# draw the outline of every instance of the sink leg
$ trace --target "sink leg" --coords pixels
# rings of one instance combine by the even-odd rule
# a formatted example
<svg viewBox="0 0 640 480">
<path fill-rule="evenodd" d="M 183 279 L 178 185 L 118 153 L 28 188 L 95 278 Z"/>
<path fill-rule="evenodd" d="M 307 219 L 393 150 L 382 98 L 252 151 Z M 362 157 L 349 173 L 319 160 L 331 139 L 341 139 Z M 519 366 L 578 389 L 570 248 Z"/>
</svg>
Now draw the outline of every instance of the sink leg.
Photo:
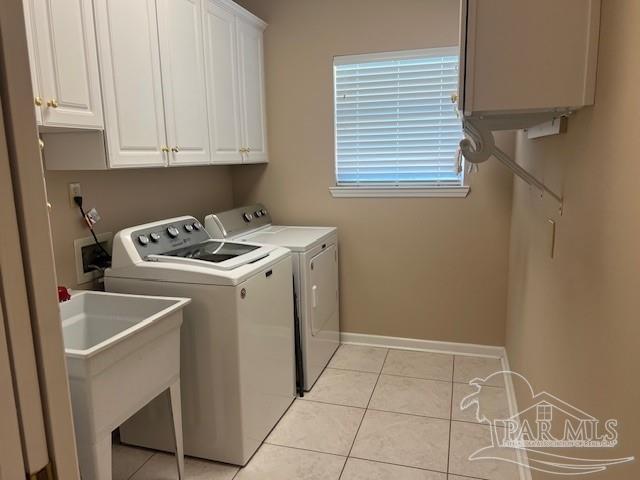
<svg viewBox="0 0 640 480">
<path fill-rule="evenodd" d="M 177 466 L 180 480 L 184 480 L 184 462 L 183 439 L 181 405 L 180 380 L 178 380 L 169 387 L 171 407 L 172 423 L 175 442 L 175 447 Z"/>
<path fill-rule="evenodd" d="M 78 453 L 81 472 L 83 480 L 112 480 L 112 441 L 110 432 L 102 438 L 98 438 L 92 445 L 87 442 L 78 441 Z"/>
</svg>

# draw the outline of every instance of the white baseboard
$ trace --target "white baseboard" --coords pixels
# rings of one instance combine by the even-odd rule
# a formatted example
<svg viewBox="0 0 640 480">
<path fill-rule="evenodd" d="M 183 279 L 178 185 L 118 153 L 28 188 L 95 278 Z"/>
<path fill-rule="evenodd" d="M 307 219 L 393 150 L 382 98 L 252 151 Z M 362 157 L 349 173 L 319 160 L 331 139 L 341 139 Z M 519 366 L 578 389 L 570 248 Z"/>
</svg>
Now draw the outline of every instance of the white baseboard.
<svg viewBox="0 0 640 480">
<path fill-rule="evenodd" d="M 451 342 L 436 341 L 364 334 L 341 332 L 341 344 L 356 345 L 431 352 L 459 355 L 469 355 L 496 358 L 500 358 L 503 371 L 511 371 L 505 347 L 499 346 L 492 346 Z M 515 415 L 519 412 L 513 383 L 511 375 L 506 375 L 505 388 L 508 400 L 510 415 Z M 527 451 L 517 450 L 518 460 L 521 464 L 519 468 L 520 480 L 531 480 L 531 470 L 521 465 L 528 465 Z"/>
<path fill-rule="evenodd" d="M 425 351 L 463 355 L 469 355 L 498 358 L 503 358 L 505 355 L 505 349 L 501 346 L 492 346 L 472 344 L 406 338 L 353 333 L 341 332 L 341 343 L 345 344 L 370 346 L 408 350 Z"/>
</svg>

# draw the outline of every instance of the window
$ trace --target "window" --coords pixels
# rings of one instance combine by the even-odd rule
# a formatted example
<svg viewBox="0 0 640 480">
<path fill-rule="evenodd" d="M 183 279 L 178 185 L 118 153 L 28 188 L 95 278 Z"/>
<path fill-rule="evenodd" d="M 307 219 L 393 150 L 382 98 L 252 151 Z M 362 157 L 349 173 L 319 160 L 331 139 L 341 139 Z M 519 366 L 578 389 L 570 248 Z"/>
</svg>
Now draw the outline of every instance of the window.
<svg viewBox="0 0 640 480">
<path fill-rule="evenodd" d="M 456 47 L 415 51 L 338 57 L 334 59 L 336 187 L 331 189 L 335 196 L 465 196 L 469 189 L 464 186 L 463 171 L 458 162 L 458 145 L 463 136 L 461 121 L 457 116 L 451 97 L 458 90 L 458 51 Z"/>
</svg>

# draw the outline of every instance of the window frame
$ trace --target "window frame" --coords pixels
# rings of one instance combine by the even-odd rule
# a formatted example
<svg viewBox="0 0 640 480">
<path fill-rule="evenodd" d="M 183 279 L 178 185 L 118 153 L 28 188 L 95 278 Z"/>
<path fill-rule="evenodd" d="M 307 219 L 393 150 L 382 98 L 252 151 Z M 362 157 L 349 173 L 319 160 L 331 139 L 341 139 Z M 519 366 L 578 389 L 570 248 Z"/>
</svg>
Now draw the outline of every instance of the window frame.
<svg viewBox="0 0 640 480">
<path fill-rule="evenodd" d="M 434 185 L 427 182 L 408 182 L 383 184 L 385 183 L 339 184 L 338 179 L 338 136 L 337 121 L 338 105 L 336 99 L 336 66 L 367 61 L 399 60 L 421 56 L 460 55 L 459 46 L 451 46 L 413 50 L 392 51 L 340 56 L 334 56 L 332 65 L 333 119 L 334 155 L 333 161 L 334 175 L 334 185 L 328 188 L 333 197 L 345 198 L 374 197 L 452 197 L 465 198 L 470 190 L 465 173 L 464 158 L 462 162 L 461 181 L 460 185 Z"/>
</svg>

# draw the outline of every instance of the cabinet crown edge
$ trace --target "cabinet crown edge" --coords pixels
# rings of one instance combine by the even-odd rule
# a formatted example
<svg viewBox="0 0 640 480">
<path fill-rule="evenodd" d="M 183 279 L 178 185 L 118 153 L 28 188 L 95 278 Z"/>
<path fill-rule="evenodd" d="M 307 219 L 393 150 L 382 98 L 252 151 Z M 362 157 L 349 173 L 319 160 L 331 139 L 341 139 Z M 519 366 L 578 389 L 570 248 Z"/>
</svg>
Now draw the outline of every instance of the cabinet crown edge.
<svg viewBox="0 0 640 480">
<path fill-rule="evenodd" d="M 240 17 L 244 20 L 250 23 L 263 30 L 265 30 L 268 25 L 269 24 L 237 3 L 231 0 L 207 0 L 216 3 L 228 9 L 232 12 Z"/>
</svg>

